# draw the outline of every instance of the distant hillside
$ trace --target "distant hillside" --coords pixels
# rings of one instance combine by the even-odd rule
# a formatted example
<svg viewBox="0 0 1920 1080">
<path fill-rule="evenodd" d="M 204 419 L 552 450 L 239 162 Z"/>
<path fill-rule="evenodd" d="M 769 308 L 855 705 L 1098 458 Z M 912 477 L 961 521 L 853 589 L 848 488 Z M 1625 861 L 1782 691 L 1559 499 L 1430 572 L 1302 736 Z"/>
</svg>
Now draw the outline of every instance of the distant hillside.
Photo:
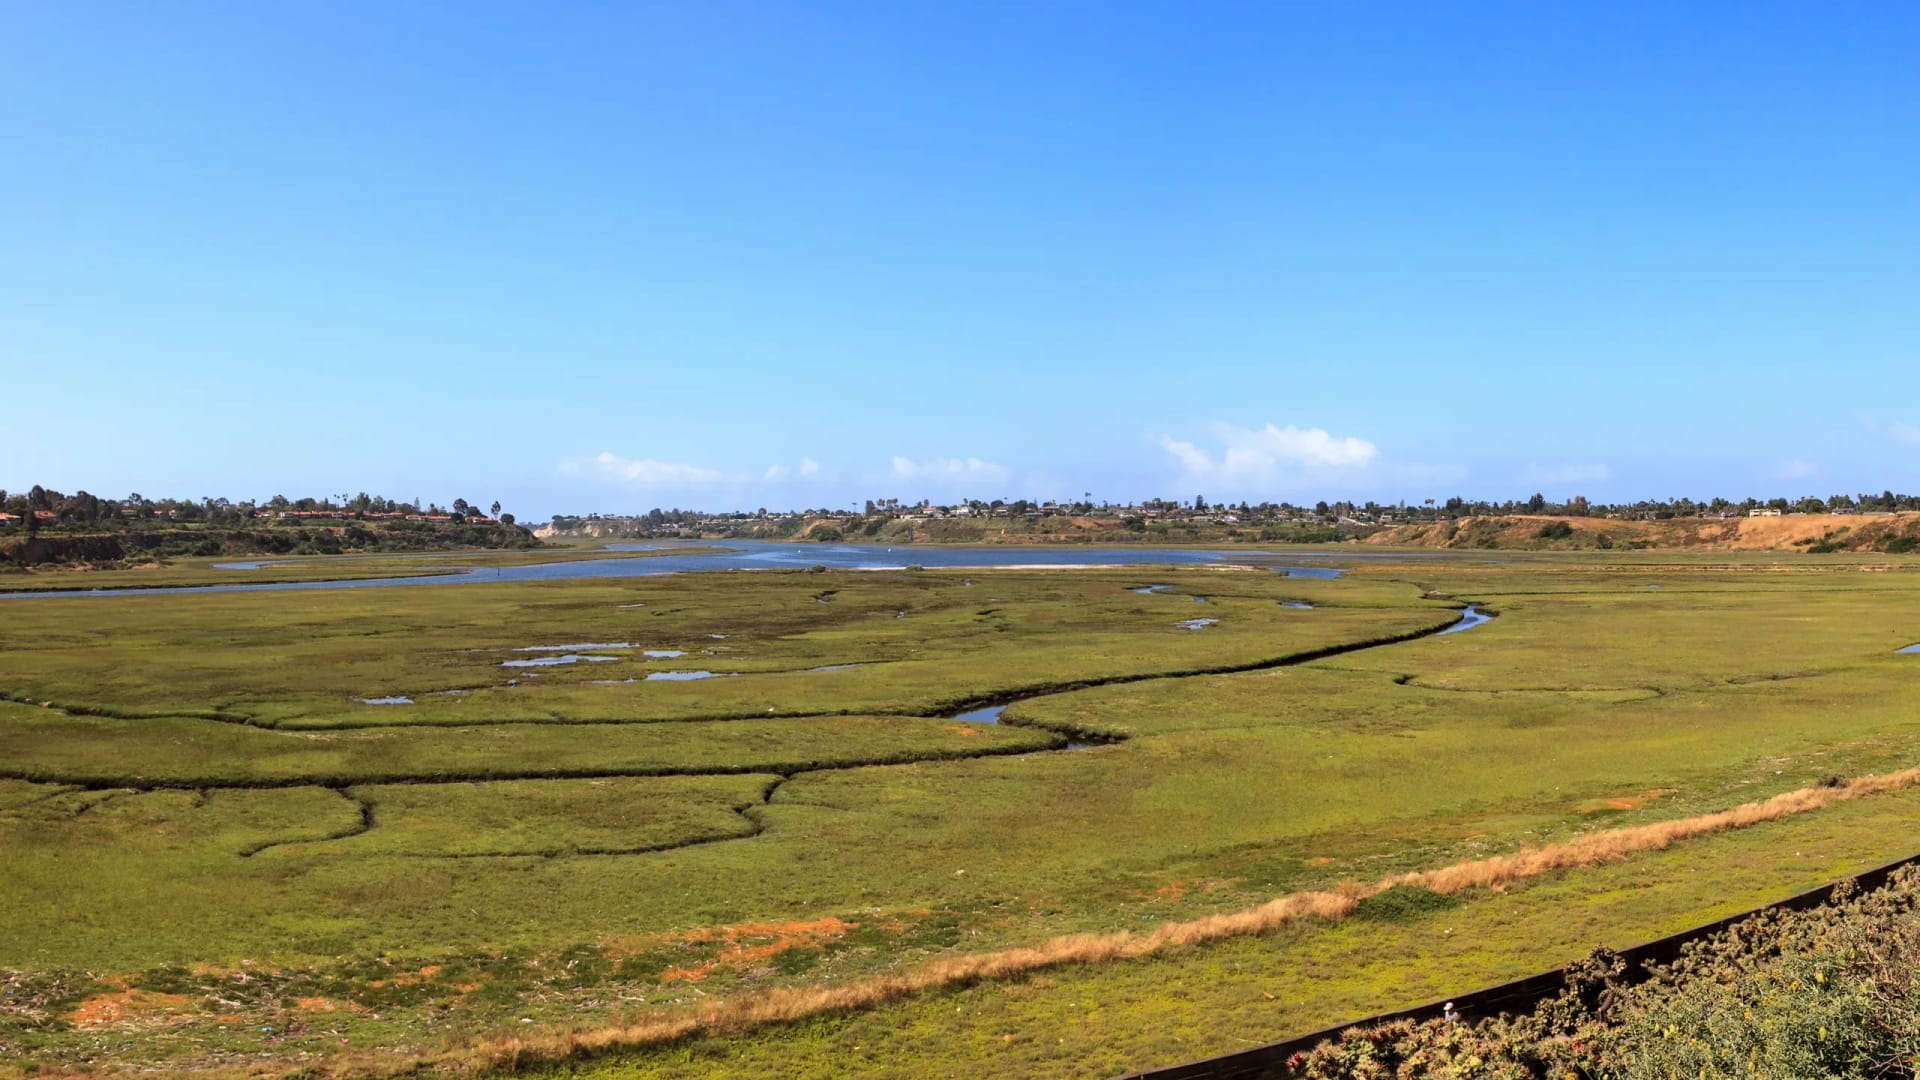
<svg viewBox="0 0 1920 1080">
<path fill-rule="evenodd" d="M 1231 524 L 1214 518 L 1155 520 L 1074 514 L 938 518 L 847 515 L 793 514 L 767 518 L 721 519 L 662 525 L 651 524 L 643 517 L 564 517 L 535 528 L 535 537 L 602 539 L 631 538 L 725 539 L 902 544 L 1187 544 L 1322 543 L 1355 540 L 1371 532 L 1373 527 L 1350 522 L 1332 523 L 1285 521 Z"/>
<path fill-rule="evenodd" d="M 20 569 L 38 565 L 113 567 L 162 557 L 292 555 L 539 547 L 539 542 L 524 527 L 499 523 L 467 523 L 447 521 L 362 521 L 337 519 L 325 522 L 264 523 L 248 528 L 209 526 L 94 528 L 63 527 L 46 529 L 35 536 L 22 535 L 17 529 L 0 536 L 0 569 Z"/>
<path fill-rule="evenodd" d="M 1472 516 L 1449 521 L 1389 527 L 1367 536 L 1365 543 L 1462 549 L 1581 550 L 1626 549 L 1767 550 L 1824 552 L 1843 551 L 1905 553 L 1920 550 L 1920 513 L 1891 514 L 1792 514 L 1775 517 L 1677 518 L 1662 520 L 1622 520 L 1605 518 L 1521 515 L 1511 516 Z"/>
<path fill-rule="evenodd" d="M 1174 517 L 1152 520 L 1081 514 L 1037 514 L 1008 517 L 900 517 L 806 514 L 651 522 L 645 517 L 565 517 L 535 529 L 539 538 L 658 538 L 907 544 L 1171 544 L 1260 545 L 1351 542 L 1459 549 L 1566 550 L 1651 549 L 1906 553 L 1920 551 L 1920 511 L 1894 513 L 1792 513 L 1766 517 L 1694 516 L 1649 519 L 1539 514 L 1484 514 L 1397 525 L 1375 525 L 1343 518 L 1336 521 L 1240 521 L 1230 515 Z"/>
</svg>

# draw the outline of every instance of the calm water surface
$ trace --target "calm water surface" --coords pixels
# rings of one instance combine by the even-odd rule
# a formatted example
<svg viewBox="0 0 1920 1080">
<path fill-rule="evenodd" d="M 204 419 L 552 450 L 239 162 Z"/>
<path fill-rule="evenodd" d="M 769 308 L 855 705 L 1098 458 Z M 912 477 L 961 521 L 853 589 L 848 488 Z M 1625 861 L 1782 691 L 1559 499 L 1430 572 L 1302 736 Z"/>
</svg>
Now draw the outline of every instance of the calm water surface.
<svg viewBox="0 0 1920 1080">
<path fill-rule="evenodd" d="M 1491 620 L 1492 616 L 1480 611 L 1476 606 L 1470 604 L 1463 610 L 1461 620 L 1438 632 L 1439 636 L 1461 632 L 1481 625 Z"/>
<path fill-rule="evenodd" d="M 728 541 L 723 551 L 468 569 L 441 575 L 324 581 L 14 593 L 0 593 L 0 599 L 58 596 L 136 595 L 211 592 L 332 589 L 590 578 L 623 578 L 720 569 L 803 568 L 819 564 L 833 569 L 903 569 L 910 564 L 931 567 L 979 567 L 1159 564 L 1206 565 L 1277 554 L 1271 551 L 1117 546 L 1055 547 L 889 547 L 878 545 L 776 543 L 759 541 Z M 1293 577 L 1331 579 L 1344 572 L 1336 566 L 1272 566 L 1274 570 Z M 671 551 L 670 544 L 607 544 L 607 551 Z M 228 564 L 238 572 L 271 564 Z M 1314 553 L 1316 557 L 1339 558 L 1343 555 Z"/>
</svg>

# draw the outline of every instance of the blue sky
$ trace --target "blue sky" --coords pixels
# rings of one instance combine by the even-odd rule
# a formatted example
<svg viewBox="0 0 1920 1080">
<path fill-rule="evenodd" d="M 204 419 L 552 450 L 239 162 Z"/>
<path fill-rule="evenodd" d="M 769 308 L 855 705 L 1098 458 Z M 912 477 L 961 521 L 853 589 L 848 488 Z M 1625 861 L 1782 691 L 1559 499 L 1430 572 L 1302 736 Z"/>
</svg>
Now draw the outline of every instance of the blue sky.
<svg viewBox="0 0 1920 1080">
<path fill-rule="evenodd" d="M 241 497 L 355 492 L 504 503 L 530 520 L 558 511 L 846 505 L 868 497 L 1367 498 L 1826 494 L 1920 486 L 1920 8 L 1907 4 L 860 3 L 0 3 L 0 486 Z"/>
</svg>

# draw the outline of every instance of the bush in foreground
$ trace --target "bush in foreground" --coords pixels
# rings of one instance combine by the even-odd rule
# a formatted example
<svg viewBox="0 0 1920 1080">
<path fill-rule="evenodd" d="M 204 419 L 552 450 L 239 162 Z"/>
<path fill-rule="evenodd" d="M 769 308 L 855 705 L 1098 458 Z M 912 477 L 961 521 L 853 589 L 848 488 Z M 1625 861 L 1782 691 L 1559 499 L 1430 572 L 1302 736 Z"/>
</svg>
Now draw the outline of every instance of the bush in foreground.
<svg viewBox="0 0 1920 1080">
<path fill-rule="evenodd" d="M 1568 989 L 1530 1014 L 1479 1021 L 1400 1021 L 1350 1030 L 1289 1062 L 1294 1075 L 1318 1080 L 1431 1077 L 1514 1078 L 1618 1077 L 1627 1080 L 1776 1077 L 1913 1078 L 1920 1046 L 1920 869 L 1907 868 L 1882 889 L 1861 896 L 1843 895 L 1818 910 L 1761 914 L 1687 949 L 1678 961 L 1629 986 L 1618 958 L 1602 951 L 1569 969 Z"/>
</svg>

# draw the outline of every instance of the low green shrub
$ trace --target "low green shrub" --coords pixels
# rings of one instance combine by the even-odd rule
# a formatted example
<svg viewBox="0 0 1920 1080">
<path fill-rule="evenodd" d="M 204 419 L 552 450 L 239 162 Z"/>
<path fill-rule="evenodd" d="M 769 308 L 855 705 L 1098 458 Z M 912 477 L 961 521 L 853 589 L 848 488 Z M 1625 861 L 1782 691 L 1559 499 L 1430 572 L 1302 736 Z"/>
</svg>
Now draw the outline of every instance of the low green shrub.
<svg viewBox="0 0 1920 1080">
<path fill-rule="evenodd" d="M 1456 896 L 1440 893 L 1420 885 L 1400 883 L 1360 900 L 1352 917 L 1387 922 L 1404 922 L 1459 906 L 1463 902 Z"/>
</svg>

